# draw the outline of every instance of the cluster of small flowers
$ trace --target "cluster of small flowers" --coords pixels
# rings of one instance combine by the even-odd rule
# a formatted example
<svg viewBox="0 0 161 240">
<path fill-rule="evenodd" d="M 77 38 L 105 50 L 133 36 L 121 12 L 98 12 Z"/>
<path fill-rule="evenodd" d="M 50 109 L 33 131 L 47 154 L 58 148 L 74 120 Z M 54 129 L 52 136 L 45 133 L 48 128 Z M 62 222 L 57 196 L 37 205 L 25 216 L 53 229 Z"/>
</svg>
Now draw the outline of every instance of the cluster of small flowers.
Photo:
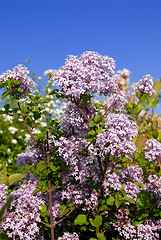
<svg viewBox="0 0 161 240">
<path fill-rule="evenodd" d="M 146 225 L 141 224 L 137 226 L 137 239 L 140 240 L 159 240 L 159 234 L 154 232 L 152 227 L 150 225 L 146 224 Z"/>
<path fill-rule="evenodd" d="M 137 225 L 136 229 L 133 225 L 132 225 L 127 212 L 125 208 L 124 210 L 119 209 L 118 212 L 118 214 L 115 214 L 118 220 L 116 223 L 111 223 L 118 232 L 119 232 L 120 236 L 122 236 L 126 239 L 141 240 L 159 240 L 159 235 L 156 231 L 160 229 L 159 224 L 156 222 L 155 224 L 152 222 L 146 223 L 145 225 L 141 224 Z"/>
<path fill-rule="evenodd" d="M 81 183 L 85 181 L 87 177 L 92 177 L 91 174 L 90 166 L 93 162 L 96 153 L 95 152 L 93 148 L 93 145 L 88 143 L 85 139 L 77 138 L 76 139 L 74 136 L 69 139 L 62 137 L 58 140 L 60 141 L 55 141 L 55 145 L 58 146 L 58 150 L 59 156 L 63 157 L 63 159 L 66 163 L 66 164 L 71 166 L 71 167 L 68 173 L 66 173 L 67 175 L 64 175 L 65 179 L 65 183 L 66 182 L 68 177 L 66 176 L 69 176 L 70 181 L 71 180 L 71 176 L 77 181 Z M 87 149 L 88 146 L 88 151 Z"/>
<path fill-rule="evenodd" d="M 106 105 L 107 103 L 107 109 L 108 107 L 109 111 L 113 110 L 117 112 L 121 112 L 122 111 L 124 107 L 127 102 L 126 95 L 124 91 L 121 91 L 117 92 L 111 95 L 110 96 L 105 102 Z"/>
<path fill-rule="evenodd" d="M 46 203 L 42 200 L 40 192 L 36 195 L 32 195 L 32 193 L 36 188 L 38 183 L 29 181 L 28 184 L 24 184 L 17 190 L 12 192 L 14 199 L 11 204 L 8 211 L 6 212 L 3 220 L 1 224 L 1 228 L 5 233 L 6 231 L 7 236 L 11 238 L 16 238 L 14 237 L 19 236 L 20 239 L 25 240 L 31 239 L 32 240 L 36 240 L 40 230 L 37 224 L 37 223 L 41 221 L 40 218 L 40 214 L 38 213 L 41 208 L 40 205 Z"/>
<path fill-rule="evenodd" d="M 125 192 L 126 192 L 126 197 L 132 198 L 136 203 L 138 195 L 140 192 L 140 188 L 133 183 L 131 182 L 127 182 L 123 184 Z M 127 204 L 129 204 L 128 202 Z"/>
<path fill-rule="evenodd" d="M 24 165 L 28 163 L 34 165 L 36 165 L 39 161 L 44 160 L 44 155 L 42 150 L 32 145 L 33 146 L 28 146 L 26 151 L 22 153 L 18 154 L 17 159 L 17 165 L 21 165 L 20 166 Z"/>
<path fill-rule="evenodd" d="M 91 116 L 94 108 L 93 105 L 89 106 L 90 105 L 86 105 L 83 109 L 79 109 L 79 105 L 78 107 L 75 103 L 70 103 L 67 107 L 64 113 L 64 115 L 62 121 L 63 129 L 69 134 L 71 133 L 77 136 L 77 137 L 81 137 L 87 134 L 88 133 L 88 129 L 89 123 L 87 119 L 91 120 Z M 84 117 L 85 116 L 86 116 L 86 118 Z M 83 115 L 84 114 L 84 116 Z"/>
<path fill-rule="evenodd" d="M 120 70 L 116 72 L 121 76 L 123 77 L 121 78 L 128 79 L 129 77 L 131 72 L 127 69 L 124 68 L 123 70 Z M 122 83 L 123 86 L 125 83 Z M 121 84 L 121 83 L 120 82 L 120 84 Z"/>
<path fill-rule="evenodd" d="M 73 185 L 69 184 L 66 189 L 65 188 L 62 192 L 62 200 L 66 200 L 69 203 L 73 202 L 72 203 L 78 206 L 82 205 L 83 206 L 82 210 L 85 211 L 92 210 L 90 209 L 94 210 L 97 203 L 98 197 L 98 195 L 96 191 L 95 190 L 91 191 L 90 192 L 89 188 L 84 185 L 84 187 L 83 188 L 75 184 L 76 185 Z"/>
<path fill-rule="evenodd" d="M 115 190 L 119 191 L 122 187 L 119 176 L 115 173 L 109 174 L 110 173 L 106 174 L 106 179 L 105 179 L 103 184 L 105 189 L 105 195 L 109 195 L 109 188 L 113 188 Z"/>
<path fill-rule="evenodd" d="M 121 114 L 110 113 L 106 118 L 105 120 L 106 120 L 105 126 L 107 127 L 107 130 L 103 129 L 102 133 L 98 134 L 96 141 L 96 146 L 100 149 L 102 150 L 103 155 L 105 154 L 109 154 L 109 153 L 113 156 L 115 156 L 120 157 L 123 152 L 127 158 L 130 158 L 131 154 L 132 156 L 133 154 L 136 149 L 135 145 L 130 141 L 138 134 L 138 129 L 136 123 L 131 120 L 128 119 L 125 115 Z"/>
<path fill-rule="evenodd" d="M 7 186 L 4 184 L 0 184 L 0 210 L 1 210 L 3 206 L 6 201 L 7 196 L 7 192 L 8 186 Z"/>
<path fill-rule="evenodd" d="M 153 88 L 153 78 L 149 75 L 145 75 L 144 77 L 143 75 L 143 79 L 140 79 L 139 82 L 133 84 L 133 88 L 135 92 L 140 92 L 142 94 L 146 94 L 151 96 L 151 95 L 156 93 Z"/>
<path fill-rule="evenodd" d="M 114 73 L 115 63 L 113 59 L 107 56 L 103 56 L 95 52 L 87 51 L 82 54 L 80 58 L 75 57 L 77 56 L 70 55 L 66 62 L 65 66 L 62 67 L 58 70 L 53 78 L 54 80 L 54 84 L 58 87 L 62 87 L 63 95 L 70 95 L 76 98 L 80 98 L 80 94 L 84 94 L 90 91 L 97 93 L 98 92 L 106 94 L 110 92 L 115 92 L 118 88 L 118 82 L 110 75 Z"/>
<path fill-rule="evenodd" d="M 135 169 L 135 166 L 128 166 L 127 169 L 123 168 L 122 167 L 121 172 L 115 173 L 113 168 L 107 170 L 106 173 L 106 179 L 105 179 L 103 184 L 104 186 L 104 191 L 106 196 L 110 195 L 111 191 L 111 189 L 117 190 L 118 191 L 123 187 L 126 193 L 126 197 L 132 198 L 135 202 L 136 202 L 138 194 L 139 194 L 141 189 L 134 183 L 137 182 L 143 183 L 142 174 L 142 170 L 138 165 Z M 137 170 L 138 168 L 138 173 L 136 172 Z M 130 203 L 125 203 L 128 204 Z M 133 174 L 134 172 L 134 176 Z"/>
<path fill-rule="evenodd" d="M 134 226 L 132 225 L 128 216 L 126 209 L 122 209 L 124 210 L 119 209 L 118 212 L 119 213 L 114 215 L 117 217 L 118 221 L 115 223 L 111 223 L 114 228 L 114 229 L 118 231 L 121 237 L 122 236 L 126 238 L 124 239 L 137 239 L 135 238 L 136 236 L 136 230 Z"/>
<path fill-rule="evenodd" d="M 143 184 L 144 182 L 142 177 L 143 173 L 142 168 L 140 166 L 136 165 L 131 165 L 126 168 L 126 169 L 124 168 L 120 174 L 122 181 L 122 182 L 126 182 L 128 180 L 132 181 L 133 183 L 137 182 Z"/>
<path fill-rule="evenodd" d="M 150 192 L 153 198 L 157 199 L 158 203 L 158 207 L 160 207 L 161 205 L 161 177 L 159 178 L 155 175 L 151 175 L 148 177 L 149 183 L 145 183 L 144 188 L 146 191 Z"/>
<path fill-rule="evenodd" d="M 73 232 L 74 233 L 65 232 L 62 237 L 59 237 L 58 240 L 79 240 L 79 237 L 77 233 Z"/>
<path fill-rule="evenodd" d="M 154 163 L 158 161 L 159 163 L 159 159 L 161 162 L 161 143 L 159 142 L 155 139 L 151 139 L 147 140 L 144 148 L 145 152 L 145 158 L 149 160 L 150 161 L 154 161 Z"/>
<path fill-rule="evenodd" d="M 113 76 L 117 79 L 119 88 L 121 91 L 126 91 L 126 87 L 128 82 L 129 82 L 130 71 L 127 69 L 122 69 L 124 70 L 120 70 L 116 72 L 118 73 Z"/>
<path fill-rule="evenodd" d="M 48 146 L 50 151 L 52 149 L 52 145 L 54 141 L 53 137 L 49 136 L 48 139 L 48 145 L 47 147 L 47 143 L 43 143 L 41 147 L 42 148 L 38 148 L 33 141 L 29 142 L 28 141 L 29 146 L 27 146 L 27 150 L 25 152 L 18 154 L 17 159 L 17 165 L 22 165 L 20 166 L 27 164 L 27 163 L 30 164 L 35 165 L 39 163 L 37 162 L 44 161 L 45 152 L 47 151 Z"/>
<path fill-rule="evenodd" d="M 19 65 L 15 67 L 14 66 L 13 71 L 8 70 L 1 75 L 0 76 L 0 82 L 3 83 L 7 80 L 10 79 L 12 79 L 20 81 L 20 84 L 17 86 L 23 90 L 23 92 L 19 95 L 23 98 L 24 96 L 25 98 L 27 93 L 32 93 L 35 88 L 36 84 L 29 76 L 29 70 L 25 67 L 21 66 L 23 65 Z M 10 90 L 11 91 L 18 87 L 16 86 L 12 86 Z"/>
</svg>

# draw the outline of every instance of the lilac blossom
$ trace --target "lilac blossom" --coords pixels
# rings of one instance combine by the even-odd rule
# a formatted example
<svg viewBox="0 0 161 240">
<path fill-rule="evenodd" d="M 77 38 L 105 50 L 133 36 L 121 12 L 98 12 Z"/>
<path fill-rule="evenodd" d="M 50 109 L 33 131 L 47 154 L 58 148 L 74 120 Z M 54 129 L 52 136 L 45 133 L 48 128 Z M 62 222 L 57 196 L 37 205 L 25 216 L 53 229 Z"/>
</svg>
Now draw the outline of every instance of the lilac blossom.
<svg viewBox="0 0 161 240">
<path fill-rule="evenodd" d="M 107 98 L 106 103 L 107 101 L 107 107 L 110 111 L 113 110 L 117 112 L 121 112 L 122 111 L 124 107 L 127 103 L 126 95 L 124 91 L 121 91 L 117 92 L 109 96 L 111 97 Z"/>
<path fill-rule="evenodd" d="M 145 225 L 141 224 L 137 226 L 137 239 L 142 240 L 159 240 L 159 234 L 154 232 L 151 226 L 147 224 L 148 225 Z"/>
<path fill-rule="evenodd" d="M 44 154 L 47 150 L 49 146 L 49 150 L 52 150 L 52 148 L 54 141 L 53 137 L 49 136 L 48 137 L 46 136 L 48 139 L 48 145 L 45 141 L 41 146 L 41 148 L 37 146 L 36 145 L 33 141 L 29 142 L 29 146 L 27 146 L 27 150 L 25 152 L 18 154 L 17 161 L 17 165 L 24 165 L 28 163 L 28 164 L 35 165 L 39 163 L 37 162 L 44 161 L 45 161 L 45 154 Z"/>
<path fill-rule="evenodd" d="M 84 186 L 83 188 L 77 185 L 73 185 L 69 184 L 66 188 L 63 189 L 62 194 L 62 200 L 66 200 L 69 203 L 73 203 L 74 205 L 81 206 L 81 205 L 83 206 L 82 210 L 85 211 L 94 210 L 98 200 L 98 195 L 96 191 L 94 190 L 90 191 L 89 188 Z"/>
<path fill-rule="evenodd" d="M 17 161 L 17 165 L 22 165 L 20 166 L 27 164 L 29 164 L 36 165 L 39 161 L 44 160 L 44 155 L 42 150 L 38 148 L 37 148 L 34 146 L 28 146 L 26 151 L 22 153 L 18 154 Z"/>
<path fill-rule="evenodd" d="M 74 233 L 65 232 L 62 237 L 59 237 L 58 240 L 79 240 L 79 237 L 77 233 L 73 232 Z"/>
<path fill-rule="evenodd" d="M 82 54 L 80 58 L 75 57 L 77 56 L 70 55 L 66 61 L 65 66 L 61 67 L 56 73 L 54 84 L 58 87 L 62 87 L 63 94 L 68 95 L 74 96 L 76 98 L 80 98 L 80 95 L 88 92 L 88 91 L 104 93 L 106 94 L 110 92 L 115 92 L 118 87 L 118 83 L 110 75 L 114 73 L 115 63 L 113 59 L 107 56 L 103 56 L 95 52 L 87 51 Z"/>
<path fill-rule="evenodd" d="M 120 70 L 116 72 L 121 76 L 126 79 L 127 78 L 129 78 L 131 72 L 127 69 L 124 68 L 123 70 Z"/>
<path fill-rule="evenodd" d="M 127 212 L 127 209 L 122 209 L 124 210 L 119 209 L 117 214 L 116 212 L 115 215 L 116 216 L 118 221 L 115 223 L 113 222 L 111 223 L 115 230 L 119 232 L 119 235 L 124 237 L 126 239 L 136 239 L 136 230 L 134 226 L 132 225 Z"/>
<path fill-rule="evenodd" d="M 138 132 L 138 128 L 136 122 L 132 121 L 133 120 L 128 119 L 128 117 L 123 114 L 119 113 L 115 114 L 116 113 L 110 113 L 105 119 L 106 121 L 105 126 L 106 126 L 108 130 L 114 130 L 117 134 L 121 140 L 129 140 L 129 141 L 133 139 L 133 138 L 137 136 Z"/>
<path fill-rule="evenodd" d="M 155 139 L 150 139 L 148 140 L 147 140 L 144 148 L 145 152 L 145 158 L 149 160 L 150 161 L 159 162 L 159 159 L 161 162 L 161 143 L 159 142 Z"/>
<path fill-rule="evenodd" d="M 126 168 L 126 169 L 124 168 L 120 174 L 122 181 L 122 182 L 126 182 L 128 180 L 132 181 L 133 183 L 137 182 L 143 184 L 144 182 L 142 177 L 143 173 L 142 168 L 138 165 L 131 165 Z"/>
<path fill-rule="evenodd" d="M 1 75 L 0 76 L 0 82 L 3 83 L 7 80 L 10 79 L 12 79 L 20 81 L 20 84 L 11 87 L 11 90 L 8 86 L 7 89 L 11 91 L 11 92 L 17 88 L 21 88 L 23 90 L 21 94 L 20 93 L 20 97 L 25 97 L 27 93 L 32 93 L 34 91 L 36 84 L 29 76 L 29 70 L 25 67 L 19 64 L 19 65 L 13 68 L 13 71 L 8 70 Z"/>
<path fill-rule="evenodd" d="M 42 200 L 41 193 L 39 193 L 36 195 L 32 195 L 32 192 L 36 189 L 37 185 L 36 181 L 33 183 L 29 180 L 28 184 L 24 184 L 17 190 L 12 192 L 12 195 L 14 199 L 11 204 L 8 211 L 6 212 L 3 220 L 1 224 L 1 229 L 6 233 L 8 237 L 15 239 L 16 236 L 20 236 L 18 237 L 23 240 L 27 240 L 29 239 L 33 240 L 38 238 L 40 229 L 39 228 L 37 224 L 41 221 L 39 211 L 41 208 L 41 204 L 45 205 L 44 204 L 46 203 Z M 42 239 L 41 236 L 40 239 Z"/>
<path fill-rule="evenodd" d="M 146 94 L 150 96 L 153 94 L 157 94 L 156 93 L 153 88 L 153 79 L 150 75 L 147 75 L 143 76 L 143 79 L 140 79 L 139 82 L 133 84 L 134 91 L 136 92 L 140 92 L 142 94 Z"/>
<path fill-rule="evenodd" d="M 159 208 L 161 205 L 161 177 L 159 178 L 155 175 L 151 175 L 148 177 L 149 183 L 145 183 L 144 190 L 148 191 L 149 192 L 150 192 L 152 197 L 157 200 Z"/>
<path fill-rule="evenodd" d="M 62 157 L 66 164 L 70 166 L 70 169 L 68 173 L 71 176 L 77 181 L 81 183 L 85 182 L 87 177 L 92 177 L 93 174 L 94 176 L 94 172 L 92 173 L 90 169 L 91 164 L 92 165 L 95 158 L 96 153 L 94 149 L 92 144 L 88 145 L 90 144 L 84 139 L 72 137 L 71 139 L 67 139 L 64 137 L 60 137 L 59 141 L 55 141 L 55 145 L 58 146 L 58 155 Z M 88 146 L 88 151 L 87 149 Z"/>
<path fill-rule="evenodd" d="M 122 186 L 118 175 L 116 173 L 108 174 L 110 173 L 106 174 L 106 178 L 103 183 L 104 187 L 105 195 L 109 195 L 109 189 L 111 188 L 118 191 L 122 188 Z"/>
<path fill-rule="evenodd" d="M 127 182 L 123 184 L 125 192 L 126 192 L 126 197 L 132 198 L 136 203 L 138 195 L 140 192 L 140 188 L 133 183 L 129 182 Z M 128 202 L 127 204 L 129 204 Z"/>
<path fill-rule="evenodd" d="M 96 144 L 97 148 L 102 150 L 103 155 L 106 154 L 110 154 L 113 156 L 121 157 L 121 153 L 124 153 L 126 157 L 131 159 L 131 157 L 136 149 L 135 145 L 130 141 L 137 135 L 138 131 L 136 123 L 128 119 L 125 115 L 121 114 L 117 114 L 111 113 L 106 117 L 105 121 L 106 120 L 105 126 L 107 127 L 107 130 L 103 129 L 101 133 L 97 135 Z"/>
<path fill-rule="evenodd" d="M 0 184 L 0 211 L 5 203 L 6 203 L 7 195 L 8 186 L 4 184 Z"/>
<path fill-rule="evenodd" d="M 81 109 L 74 103 L 70 103 L 66 109 L 62 120 L 63 129 L 68 133 L 70 134 L 71 133 L 80 137 L 81 137 L 87 134 L 88 132 L 89 122 L 92 117 L 92 115 L 94 108 L 92 105 L 87 105 L 82 109 Z"/>
</svg>

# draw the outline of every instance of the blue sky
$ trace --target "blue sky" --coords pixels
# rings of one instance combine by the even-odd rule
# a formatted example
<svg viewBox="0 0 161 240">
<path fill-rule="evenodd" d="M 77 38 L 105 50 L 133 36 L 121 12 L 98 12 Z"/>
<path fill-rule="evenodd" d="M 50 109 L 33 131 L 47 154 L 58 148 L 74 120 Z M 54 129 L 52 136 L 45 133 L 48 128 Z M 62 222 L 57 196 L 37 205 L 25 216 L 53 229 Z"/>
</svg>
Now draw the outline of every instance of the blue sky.
<svg viewBox="0 0 161 240">
<path fill-rule="evenodd" d="M 43 74 L 44 71 L 51 68 L 56 69 L 64 65 L 66 57 L 71 54 L 79 56 L 85 51 L 89 50 L 113 57 L 116 62 L 116 70 L 126 68 L 131 71 L 131 82 L 138 81 L 144 74 L 150 74 L 156 81 L 161 75 L 161 1 L 159 0 L 70 0 L 0 0 L 0 73 L 12 68 L 20 63 L 24 63 L 25 59 L 30 58 L 30 62 L 29 66 L 31 70 L 35 70 L 37 74 Z"/>
</svg>

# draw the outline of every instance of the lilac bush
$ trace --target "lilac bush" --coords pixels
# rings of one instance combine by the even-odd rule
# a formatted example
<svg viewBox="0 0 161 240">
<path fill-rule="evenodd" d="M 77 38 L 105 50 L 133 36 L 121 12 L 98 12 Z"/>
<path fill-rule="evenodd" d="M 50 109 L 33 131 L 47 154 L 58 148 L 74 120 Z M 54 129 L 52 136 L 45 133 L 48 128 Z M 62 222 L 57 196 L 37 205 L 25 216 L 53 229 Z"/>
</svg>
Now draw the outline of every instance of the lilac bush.
<svg viewBox="0 0 161 240">
<path fill-rule="evenodd" d="M 70 55 L 64 66 L 58 70 L 48 72 L 48 78 L 53 81 L 53 85 L 60 88 L 52 90 L 49 96 L 53 94 L 59 99 L 63 98 L 68 103 L 64 114 L 59 122 L 49 116 L 41 104 L 45 101 L 34 95 L 29 94 L 30 100 L 24 108 L 19 100 L 18 109 L 31 139 L 28 143 L 27 150 L 18 155 L 17 162 L 20 167 L 21 171 L 28 172 L 23 183 L 15 189 L 9 190 L 14 198 L 9 208 L 5 213 L 1 226 L 1 232 L 14 239 L 56 239 L 60 240 L 71 239 L 89 240 L 121 239 L 144 240 L 160 238 L 161 224 L 160 220 L 161 192 L 161 143 L 160 118 L 152 112 L 151 117 L 148 112 L 156 106 L 159 101 L 158 85 L 161 90 L 161 84 L 160 80 L 153 83 L 151 75 L 145 75 L 139 82 L 132 85 L 130 90 L 129 81 L 130 71 L 126 69 L 114 73 L 115 63 L 113 59 L 88 50 L 79 57 Z M 105 100 L 93 100 L 94 94 L 105 95 Z M 46 114 L 45 122 L 40 126 L 38 120 Z M 2 188 L 2 192 L 7 191 L 8 187 Z M 1 200 L 4 205 L 6 194 Z M 36 132 L 37 126 L 41 131 Z"/>
</svg>

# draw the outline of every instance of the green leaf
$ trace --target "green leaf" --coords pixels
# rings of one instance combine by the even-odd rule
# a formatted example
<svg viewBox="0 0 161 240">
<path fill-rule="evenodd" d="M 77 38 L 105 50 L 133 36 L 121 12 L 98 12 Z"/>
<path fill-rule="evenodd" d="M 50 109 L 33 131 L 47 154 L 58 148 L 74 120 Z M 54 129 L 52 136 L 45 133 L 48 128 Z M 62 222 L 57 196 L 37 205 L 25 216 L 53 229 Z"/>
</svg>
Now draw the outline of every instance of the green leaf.
<svg viewBox="0 0 161 240">
<path fill-rule="evenodd" d="M 26 174 L 16 173 L 18 174 L 13 174 L 8 177 L 9 185 L 10 186 L 14 184 L 20 180 L 25 177 Z"/>
<path fill-rule="evenodd" d="M 46 164 L 42 161 L 41 161 L 36 165 L 36 169 L 39 171 L 41 171 L 45 165 Z"/>
<path fill-rule="evenodd" d="M 94 120 L 96 123 L 99 122 L 102 116 L 100 115 L 98 115 L 94 117 Z"/>
<path fill-rule="evenodd" d="M 2 95 L 1 98 L 3 99 L 8 95 L 11 93 L 9 91 L 5 91 Z"/>
<path fill-rule="evenodd" d="M 106 201 L 107 205 L 112 205 L 110 206 L 114 205 L 115 200 L 113 196 L 111 196 L 107 199 L 107 203 Z"/>
<path fill-rule="evenodd" d="M 154 89 L 157 95 L 159 95 L 161 90 L 161 78 L 157 80 L 156 80 L 153 85 L 153 89 Z"/>
<path fill-rule="evenodd" d="M 142 104 L 140 102 L 137 107 L 136 114 L 138 115 L 144 108 Z"/>
<path fill-rule="evenodd" d="M 41 212 L 46 212 L 47 210 L 47 209 L 46 205 L 40 205 L 41 207 Z"/>
<path fill-rule="evenodd" d="M 53 163 L 50 163 L 50 168 L 51 168 L 54 173 L 58 168 L 53 165 Z"/>
<path fill-rule="evenodd" d="M 94 227 L 98 227 L 98 226 L 102 225 L 102 216 L 99 215 L 95 217 L 95 218 L 91 223 Z"/>
<path fill-rule="evenodd" d="M 36 120 L 40 118 L 41 117 L 41 113 L 39 111 L 35 111 L 33 112 L 34 116 L 35 121 Z"/>
<path fill-rule="evenodd" d="M 146 162 L 144 158 L 139 158 L 138 160 L 139 164 L 141 167 L 145 167 L 146 166 Z"/>
<path fill-rule="evenodd" d="M 93 127 L 97 124 L 93 121 L 92 121 L 89 123 L 89 127 Z"/>
<path fill-rule="evenodd" d="M 98 233 L 97 236 L 98 240 L 106 240 L 106 239 L 103 233 Z"/>
<path fill-rule="evenodd" d="M 30 98 L 33 102 L 35 98 L 35 96 L 31 94 L 27 94 L 29 98 Z"/>
<path fill-rule="evenodd" d="M 104 129 L 101 127 L 100 127 L 96 130 L 99 135 L 102 131 Z"/>
<path fill-rule="evenodd" d="M 144 93 L 143 95 L 140 100 L 141 100 L 142 103 L 145 103 L 146 97 L 146 95 Z"/>
<path fill-rule="evenodd" d="M 3 184 L 8 185 L 9 183 L 7 173 L 6 166 L 5 164 L 3 168 L 0 172 L 0 184 Z"/>
<path fill-rule="evenodd" d="M 96 134 L 94 130 L 92 130 L 88 132 L 88 135 L 92 135 L 92 136 Z"/>
<path fill-rule="evenodd" d="M 138 136 L 136 139 L 135 144 L 139 151 L 140 151 L 145 144 L 147 140 L 147 139 L 146 135 L 142 135 L 144 136 Z"/>
<path fill-rule="evenodd" d="M 13 84 L 14 85 L 12 86 L 17 85 L 21 84 L 21 81 L 17 80 L 14 80 Z"/>
<path fill-rule="evenodd" d="M 157 99 L 155 99 L 152 103 L 151 108 L 153 108 L 157 106 L 160 100 L 159 98 Z"/>
<path fill-rule="evenodd" d="M 81 225 L 86 224 L 87 219 L 86 215 L 82 214 L 79 214 L 76 218 L 74 222 L 75 225 Z"/>
<path fill-rule="evenodd" d="M 132 198 L 126 197 L 125 196 L 124 201 L 128 202 L 132 204 L 135 204 L 135 202 Z"/>
<path fill-rule="evenodd" d="M 10 107 L 10 104 L 5 104 L 4 107 L 6 111 L 8 111 Z"/>
<path fill-rule="evenodd" d="M 115 204 L 117 208 L 119 208 L 123 201 L 124 200 L 115 199 Z"/>
<path fill-rule="evenodd" d="M 66 210 L 66 206 L 64 205 L 62 205 L 58 208 L 60 209 L 64 210 L 62 211 Z"/>
</svg>

